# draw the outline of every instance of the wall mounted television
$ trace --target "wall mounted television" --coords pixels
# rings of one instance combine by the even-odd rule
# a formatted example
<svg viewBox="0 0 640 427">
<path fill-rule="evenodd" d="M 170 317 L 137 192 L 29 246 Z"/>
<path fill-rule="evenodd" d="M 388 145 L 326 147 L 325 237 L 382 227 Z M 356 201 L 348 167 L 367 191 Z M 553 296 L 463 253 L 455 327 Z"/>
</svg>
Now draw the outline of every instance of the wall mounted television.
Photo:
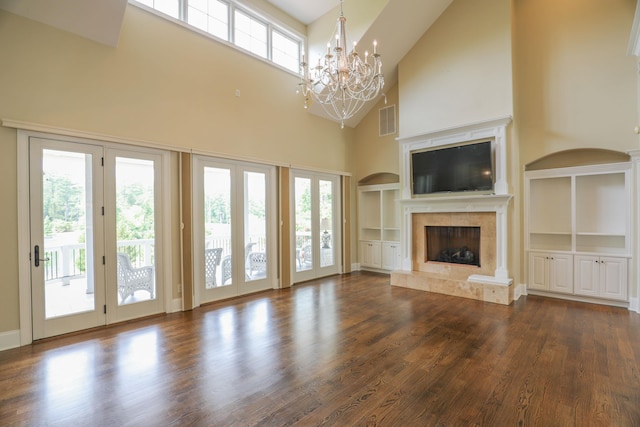
<svg viewBox="0 0 640 427">
<path fill-rule="evenodd" d="M 451 193 L 480 192 L 486 194 L 492 193 L 494 189 L 494 169 L 493 140 L 486 140 L 457 145 L 411 152 L 411 163 L 412 195 L 425 195 L 441 193 Z"/>
</svg>

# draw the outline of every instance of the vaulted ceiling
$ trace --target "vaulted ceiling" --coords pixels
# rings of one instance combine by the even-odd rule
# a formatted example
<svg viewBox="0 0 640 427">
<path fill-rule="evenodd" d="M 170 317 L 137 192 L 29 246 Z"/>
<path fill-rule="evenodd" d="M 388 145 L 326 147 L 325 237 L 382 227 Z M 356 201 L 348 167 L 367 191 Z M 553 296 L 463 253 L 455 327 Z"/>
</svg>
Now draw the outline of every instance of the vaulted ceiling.
<svg viewBox="0 0 640 427">
<path fill-rule="evenodd" d="M 386 87 L 392 87 L 397 81 L 397 65 L 406 54 L 453 0 L 344 0 L 344 14 L 347 18 L 350 38 L 358 41 L 358 46 L 370 46 L 375 38 L 378 42 L 379 50 L 382 56 Z M 0 0 L 0 8 L 10 12 L 87 38 L 113 47 L 117 46 L 126 7 L 128 0 Z M 303 2 L 299 0 L 266 0 L 308 27 L 309 59 L 314 60 L 314 49 L 320 46 L 325 46 L 333 31 L 340 8 L 339 0 L 316 0 Z M 356 116 L 344 123 L 348 126 L 355 127 L 369 110 L 365 108 Z M 320 107 L 311 109 L 312 113 L 325 116 Z"/>
</svg>

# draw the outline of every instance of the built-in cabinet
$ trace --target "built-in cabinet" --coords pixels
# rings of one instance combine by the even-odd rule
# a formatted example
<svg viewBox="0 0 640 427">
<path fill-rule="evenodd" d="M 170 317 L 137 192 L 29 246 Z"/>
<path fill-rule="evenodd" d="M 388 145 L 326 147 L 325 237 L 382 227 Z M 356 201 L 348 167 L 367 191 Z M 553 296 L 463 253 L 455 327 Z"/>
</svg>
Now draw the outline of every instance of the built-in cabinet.
<svg viewBox="0 0 640 427">
<path fill-rule="evenodd" d="M 594 297 L 618 300 L 627 300 L 627 266 L 628 262 L 627 258 L 609 257 L 604 257 L 585 255 L 575 256 L 575 268 L 576 286 L 574 290 L 575 294 Z"/>
<path fill-rule="evenodd" d="M 573 257 L 571 254 L 548 252 L 529 252 L 529 275 L 528 284 L 530 289 L 534 289 L 557 292 L 569 293 L 573 293 Z"/>
<path fill-rule="evenodd" d="M 399 243 L 400 233 L 400 220 L 398 200 L 399 196 L 399 184 L 379 184 L 377 185 L 365 185 L 358 187 L 359 237 L 359 259 L 361 267 L 366 268 L 384 270 L 393 270 L 400 267 L 400 247 Z"/>
<path fill-rule="evenodd" d="M 628 302 L 628 266 L 631 256 L 631 163 L 626 163 L 609 164 L 529 171 L 525 173 L 525 213 L 528 280 L 527 288 L 534 293 L 538 291 Z"/>
</svg>

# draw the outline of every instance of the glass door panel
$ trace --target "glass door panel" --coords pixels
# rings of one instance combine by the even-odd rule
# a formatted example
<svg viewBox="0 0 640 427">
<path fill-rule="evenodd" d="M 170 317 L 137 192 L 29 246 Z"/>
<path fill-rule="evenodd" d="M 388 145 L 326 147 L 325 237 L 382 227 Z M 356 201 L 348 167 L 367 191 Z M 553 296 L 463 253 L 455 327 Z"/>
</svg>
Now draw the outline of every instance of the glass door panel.
<svg viewBox="0 0 640 427">
<path fill-rule="evenodd" d="M 309 270 L 313 269 L 314 262 L 313 257 L 312 224 L 312 220 L 311 202 L 312 198 L 311 191 L 311 179 L 304 177 L 294 177 L 294 212 L 296 260 L 295 264 L 297 272 Z"/>
<path fill-rule="evenodd" d="M 334 230 L 334 217 L 333 212 L 334 190 L 332 181 L 319 179 L 319 195 L 320 225 L 320 267 L 326 267 L 334 265 L 334 246 L 333 242 Z"/>
<path fill-rule="evenodd" d="M 116 225 L 118 294 L 118 306 L 156 299 L 157 294 L 155 276 L 155 215 L 154 162 L 150 160 L 122 157 L 115 157 Z"/>
<path fill-rule="evenodd" d="M 245 171 L 244 176 L 245 197 L 244 208 L 245 237 L 244 241 L 245 245 L 245 276 L 247 281 L 252 281 L 265 278 L 268 272 L 267 251 L 267 232 L 266 187 L 266 177 L 265 173 Z"/>
<path fill-rule="evenodd" d="M 231 193 L 231 170 L 227 168 L 209 167 L 204 167 L 204 209 L 203 213 L 204 223 L 204 282 L 206 290 L 233 285 L 232 268 L 232 232 Z"/>
<path fill-rule="evenodd" d="M 43 154 L 43 176 L 43 213 L 45 232 L 44 248 L 45 290 L 45 319 L 94 310 L 95 306 L 92 248 L 87 259 L 87 249 L 92 247 L 93 236 L 92 232 L 91 209 L 93 198 L 91 183 L 92 177 L 92 156 L 88 154 L 44 149 Z M 87 221 L 87 211 L 89 211 L 89 221 Z"/>
<path fill-rule="evenodd" d="M 108 148 L 105 152 L 104 170 L 106 185 L 105 200 L 107 243 L 106 257 L 107 271 L 107 323 L 129 320 L 159 313 L 165 311 L 164 286 L 168 261 L 162 262 L 165 251 L 170 251 L 169 245 L 163 245 L 163 231 L 167 229 L 166 216 L 169 210 L 161 189 L 165 187 L 163 170 L 168 160 L 168 153 L 150 149 L 130 149 Z"/>
</svg>

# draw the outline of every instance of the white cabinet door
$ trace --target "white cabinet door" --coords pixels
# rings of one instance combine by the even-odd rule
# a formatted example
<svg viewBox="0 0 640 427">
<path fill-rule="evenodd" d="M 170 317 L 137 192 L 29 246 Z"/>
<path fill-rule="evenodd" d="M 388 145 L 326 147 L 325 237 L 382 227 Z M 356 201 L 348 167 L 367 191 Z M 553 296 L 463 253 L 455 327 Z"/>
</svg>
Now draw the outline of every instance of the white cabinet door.
<svg viewBox="0 0 640 427">
<path fill-rule="evenodd" d="M 606 257 L 601 257 L 599 263 L 600 295 L 604 298 L 619 300 L 627 300 L 627 264 L 628 262 L 626 258 Z"/>
<path fill-rule="evenodd" d="M 549 289 L 552 291 L 566 293 L 573 293 L 573 255 L 557 254 L 550 253 L 548 256 L 548 271 Z"/>
<path fill-rule="evenodd" d="M 531 252 L 529 255 L 529 280 L 528 285 L 529 289 L 545 290 L 564 293 L 573 293 L 573 256 L 569 254 L 557 253 Z"/>
<path fill-rule="evenodd" d="M 382 268 L 388 270 L 394 270 L 399 268 L 399 258 L 400 260 L 399 244 L 396 242 L 384 242 L 382 245 Z"/>
<path fill-rule="evenodd" d="M 381 257 L 381 246 L 380 242 L 365 241 L 361 241 L 360 244 L 361 264 L 363 267 L 382 268 Z"/>
<path fill-rule="evenodd" d="M 528 287 L 532 289 L 545 290 L 549 290 L 547 278 L 548 276 L 547 269 L 548 271 L 547 255 L 546 253 L 529 253 L 529 274 Z"/>
<path fill-rule="evenodd" d="M 599 280 L 599 257 L 596 256 L 580 255 L 575 257 L 575 281 L 574 290 L 575 294 L 595 297 L 599 296 L 599 288 L 598 284 Z"/>
<path fill-rule="evenodd" d="M 628 262 L 627 258 L 587 256 L 576 256 L 575 269 L 575 294 L 589 296 L 618 300 L 627 300 L 628 278 L 627 266 Z"/>
</svg>

